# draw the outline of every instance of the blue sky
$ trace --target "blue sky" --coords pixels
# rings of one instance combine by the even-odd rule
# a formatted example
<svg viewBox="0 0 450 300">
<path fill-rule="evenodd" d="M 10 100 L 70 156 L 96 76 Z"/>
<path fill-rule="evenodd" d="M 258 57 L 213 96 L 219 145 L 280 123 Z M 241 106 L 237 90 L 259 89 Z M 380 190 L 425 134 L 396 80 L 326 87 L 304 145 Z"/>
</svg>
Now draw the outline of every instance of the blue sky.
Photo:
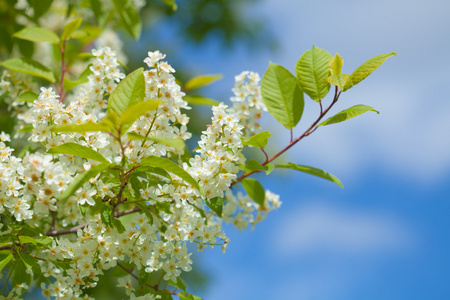
<svg viewBox="0 0 450 300">
<path fill-rule="evenodd" d="M 231 227 L 225 228 L 232 241 L 225 256 L 217 249 L 203 251 L 199 264 L 211 279 L 209 289 L 199 294 L 206 299 L 315 299 L 450 299 L 450 234 L 450 135 L 450 102 L 447 94 L 450 45 L 450 2 L 443 0 L 416 1 L 392 0 L 363 1 L 347 0 L 263 0 L 254 5 L 249 5 L 245 12 L 248 16 L 262 18 L 279 40 L 279 51 L 273 52 L 263 49 L 253 53 L 242 45 L 235 45 L 231 51 L 222 49 L 222 45 L 213 37 L 199 47 L 181 44 L 176 35 L 161 24 L 161 37 L 172 47 L 179 44 L 184 61 L 199 74 L 224 74 L 224 79 L 205 91 L 206 95 L 227 102 L 230 96 L 235 75 L 244 70 L 258 71 L 262 76 L 270 61 L 283 65 L 294 73 L 294 66 L 303 52 L 314 45 L 345 57 L 343 72 L 349 73 L 366 60 L 381 53 L 398 52 L 398 56 L 391 58 L 363 82 L 342 95 L 332 114 L 357 104 L 369 105 L 380 111 L 380 115 L 369 113 L 346 122 L 322 128 L 280 158 L 280 162 L 293 162 L 322 168 L 339 177 L 345 185 L 345 189 L 324 180 L 300 173 L 275 171 L 270 177 L 257 175 L 265 187 L 281 195 L 282 206 L 254 229 L 240 232 Z M 288 132 L 267 114 L 262 127 L 276 132 L 270 141 L 269 153 L 275 154 L 289 139 Z M 306 102 L 304 116 L 295 132 L 298 136 L 317 116 L 318 106 L 311 100 Z"/>
<path fill-rule="evenodd" d="M 226 51 L 213 39 L 199 47 L 190 46 L 183 49 L 186 61 L 200 73 L 223 73 L 224 80 L 204 92 L 225 102 L 231 95 L 233 76 L 244 70 L 252 70 L 263 74 L 270 61 L 283 65 L 293 72 L 295 64 L 302 53 L 314 45 L 344 57 L 344 72 L 349 73 L 366 60 L 381 53 L 398 52 L 398 56 L 391 58 L 365 81 L 342 95 L 334 113 L 357 104 L 370 105 L 380 111 L 380 115 L 369 113 L 344 123 L 323 128 L 299 144 L 281 159 L 322 168 L 338 176 L 344 183 L 345 189 L 321 179 L 299 173 L 276 173 L 271 177 L 258 176 L 266 188 L 281 195 L 282 207 L 254 229 L 240 232 L 229 226 L 226 230 L 232 241 L 226 256 L 218 249 L 204 251 L 200 264 L 211 277 L 211 286 L 200 295 L 208 299 L 450 299 L 450 237 L 448 233 L 450 222 L 450 154 L 449 119 L 450 103 L 447 95 L 450 45 L 450 2 L 442 0 L 420 1 L 387 0 L 369 1 L 338 1 L 266 0 L 247 9 L 247 15 L 263 17 L 279 40 L 280 48 L 276 53 L 264 50 L 254 53 L 237 44 L 232 51 Z M 267 115 L 263 127 L 278 131 L 268 150 L 273 153 L 288 140 L 288 134 Z M 314 101 L 307 101 L 305 114 L 296 131 L 299 135 L 318 113 Z"/>
</svg>

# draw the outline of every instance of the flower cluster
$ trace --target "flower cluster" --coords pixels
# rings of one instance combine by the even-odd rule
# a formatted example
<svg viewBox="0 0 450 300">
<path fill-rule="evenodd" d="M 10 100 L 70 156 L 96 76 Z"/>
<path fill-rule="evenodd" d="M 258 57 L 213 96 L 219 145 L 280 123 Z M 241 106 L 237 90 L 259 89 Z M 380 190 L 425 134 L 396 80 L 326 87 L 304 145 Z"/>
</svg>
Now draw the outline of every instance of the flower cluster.
<svg viewBox="0 0 450 300">
<path fill-rule="evenodd" d="M 5 145 L 5 143 L 10 141 L 10 136 L 2 132 L 0 135 L 0 167 L 2 171 L 0 173 L 0 213 L 4 214 L 9 217 L 13 217 L 18 221 L 32 218 L 32 212 L 29 201 L 23 196 L 23 192 L 24 186 L 23 182 L 24 176 L 24 167 L 20 159 L 12 155 L 13 149 Z"/>
<path fill-rule="evenodd" d="M 262 111 L 268 111 L 263 102 L 259 85 L 260 81 L 260 77 L 258 73 L 247 71 L 245 71 L 235 77 L 235 86 L 232 90 L 235 96 L 229 99 L 234 103 L 233 107 L 236 116 L 239 120 L 239 122 L 244 128 L 244 137 L 249 137 L 259 132 L 261 126 L 258 121 L 261 117 Z"/>
<path fill-rule="evenodd" d="M 157 110 L 148 112 L 137 120 L 129 130 L 129 132 L 145 137 L 145 140 L 125 140 L 129 145 L 126 151 L 127 158 L 133 162 L 138 162 L 143 158 L 151 155 L 160 156 L 165 156 L 172 152 L 175 156 L 184 152 L 162 141 L 172 140 L 176 138 L 186 140 L 191 137 L 191 133 L 187 132 L 187 126 L 189 119 L 185 114 L 181 113 L 181 109 L 191 109 L 182 98 L 185 94 L 181 90 L 180 86 L 176 82 L 172 74 L 176 71 L 165 61 L 161 61 L 166 57 L 158 51 L 154 52 L 148 52 L 148 57 L 143 61 L 151 68 L 144 71 L 145 83 L 145 96 L 144 101 L 151 100 L 157 100 L 161 103 Z"/>
<path fill-rule="evenodd" d="M 279 195 L 273 193 L 266 189 L 265 194 L 264 206 L 260 206 L 259 204 L 251 200 L 250 197 L 239 192 L 235 195 L 228 191 L 225 196 L 225 204 L 223 210 L 223 220 L 227 223 L 231 223 L 240 230 L 246 229 L 250 225 L 253 227 L 265 218 L 269 212 L 280 207 L 281 203 L 279 200 Z"/>
<path fill-rule="evenodd" d="M 241 153 L 243 146 L 241 140 L 243 127 L 234 114 L 232 109 L 227 109 L 226 105 L 222 103 L 217 106 L 213 107 L 213 114 L 212 123 L 203 134 L 199 143 L 200 149 L 196 152 L 201 153 L 190 160 L 191 168 L 185 167 L 192 176 L 194 178 L 199 181 L 200 185 L 203 189 L 207 199 L 211 199 L 217 197 L 223 197 L 223 191 L 228 190 L 231 183 L 236 177 L 239 170 L 237 164 L 242 163 L 243 157 Z"/>
<path fill-rule="evenodd" d="M 233 224 L 240 229 L 255 224 L 264 218 L 267 212 L 279 206 L 278 196 L 266 191 L 265 206 L 260 206 L 240 193 L 235 197 L 230 188 L 240 170 L 238 166 L 244 163 L 242 139 L 245 131 L 250 133 L 251 116 L 264 108 L 258 101 L 257 73 L 245 73 L 245 82 L 239 86 L 244 92 L 241 100 L 251 112 L 244 114 L 242 105 L 236 112 L 236 104 L 231 109 L 222 103 L 212 108 L 213 115 L 211 123 L 201 135 L 196 155 L 189 159 L 184 152 L 183 142 L 192 136 L 187 130 L 189 119 L 181 110 L 190 108 L 183 99 L 184 94 L 173 76 L 174 70 L 164 59 L 165 55 L 158 51 L 150 52 L 144 61 L 150 69 L 143 71 L 145 83 L 145 101 L 158 101 L 158 107 L 145 113 L 127 127 L 125 134 L 118 132 L 88 131 L 59 132 L 51 129 L 61 126 L 98 122 L 109 116 L 105 110 L 108 105 L 106 95 L 113 93 L 124 76 L 120 71 L 114 51 L 107 47 L 92 51 L 95 57 L 89 69 L 88 81 L 76 88 L 66 99 L 67 106 L 53 88 L 42 88 L 38 97 L 28 110 L 19 115 L 19 119 L 31 128 L 30 141 L 35 143 L 36 151 L 25 153 L 22 160 L 11 154 L 13 150 L 4 144 L 9 141 L 9 136 L 2 133 L 0 137 L 0 212 L 10 218 L 10 222 L 23 221 L 41 237 L 52 237 L 51 244 L 34 251 L 46 282 L 41 284 L 44 296 L 59 299 L 85 299 L 86 288 L 94 288 L 104 271 L 113 268 L 121 268 L 130 273 L 135 269 L 148 273 L 161 272 L 163 280 L 176 282 L 182 271 L 189 272 L 192 268 L 191 254 L 188 250 L 188 243 L 196 243 L 199 250 L 218 245 L 225 251 L 229 241 L 222 228 L 222 221 Z M 72 153 L 47 154 L 43 152 L 58 146 L 76 144 L 103 157 L 104 171 L 94 172 L 87 180 L 82 179 L 100 164 L 94 159 Z M 155 299 L 151 295 L 136 297 L 129 277 L 119 281 L 131 299 Z M 176 169 L 142 165 L 150 158 L 159 158 L 171 165 L 176 165 Z M 223 215 L 219 216 L 210 204 L 223 198 Z M 19 298 L 24 286 L 13 289 L 14 297 Z M 0 236 L 10 234 L 12 230 L 6 230 Z M 194 181 L 186 181 L 186 175 Z"/>
</svg>

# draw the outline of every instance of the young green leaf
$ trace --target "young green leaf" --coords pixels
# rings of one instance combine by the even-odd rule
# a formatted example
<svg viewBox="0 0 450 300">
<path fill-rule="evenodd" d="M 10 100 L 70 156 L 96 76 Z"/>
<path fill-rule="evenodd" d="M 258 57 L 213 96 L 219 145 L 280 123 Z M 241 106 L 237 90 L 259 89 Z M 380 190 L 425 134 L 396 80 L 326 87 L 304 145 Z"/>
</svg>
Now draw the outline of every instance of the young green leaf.
<svg viewBox="0 0 450 300">
<path fill-rule="evenodd" d="M 205 199 L 205 202 L 209 208 L 213 211 L 220 217 L 222 217 L 223 205 L 223 198 L 221 197 L 214 197 L 216 198 L 209 199 Z"/>
<path fill-rule="evenodd" d="M 117 229 L 120 234 L 122 234 L 126 230 L 121 220 L 117 218 L 114 217 L 112 220 L 113 227 Z"/>
<path fill-rule="evenodd" d="M 14 255 L 10 254 L 0 262 L 0 271 L 12 260 L 13 256 Z"/>
<path fill-rule="evenodd" d="M 183 139 L 179 138 L 173 138 L 171 139 L 167 138 L 151 137 L 146 138 L 149 140 L 152 140 L 157 143 L 160 144 L 176 149 L 178 151 L 183 151 L 185 147 L 185 144 Z"/>
<path fill-rule="evenodd" d="M 269 163 L 262 166 L 258 161 L 251 159 L 246 164 L 244 168 L 244 171 L 248 173 L 254 171 L 265 171 L 267 176 L 268 175 L 272 172 L 273 168 L 274 170 L 274 165 Z"/>
<path fill-rule="evenodd" d="M 264 189 L 261 184 L 257 180 L 250 178 L 246 178 L 241 181 L 241 183 L 249 196 L 251 198 L 257 203 L 261 206 L 264 207 L 265 196 L 265 192 Z"/>
<path fill-rule="evenodd" d="M 21 30 L 15 33 L 14 33 L 13 37 L 34 42 L 48 42 L 56 44 L 60 42 L 60 40 L 58 36 L 52 31 L 48 29 L 41 27 L 26 27 Z"/>
<path fill-rule="evenodd" d="M 76 86 L 83 83 L 88 82 L 88 76 L 92 74 L 93 73 L 90 67 L 93 64 L 89 64 L 86 68 L 82 73 L 78 79 L 74 81 L 67 79 L 67 77 L 64 78 L 64 88 L 66 91 L 70 91 L 71 90 Z"/>
<path fill-rule="evenodd" d="M 177 281 L 176 282 L 171 279 L 169 279 L 169 284 L 184 291 L 186 291 L 187 287 L 185 282 L 184 284 L 184 281 L 180 278 L 182 277 L 177 277 Z"/>
<path fill-rule="evenodd" d="M 203 299 L 199 297 L 188 293 L 189 292 L 183 292 L 178 295 L 180 299 L 181 300 L 201 300 Z"/>
<path fill-rule="evenodd" d="M 53 83 L 55 82 L 55 77 L 52 71 L 38 62 L 31 59 L 25 58 L 13 58 L 2 62 L 0 64 L 2 66 L 16 72 L 27 74 L 45 79 Z"/>
<path fill-rule="evenodd" d="M 343 63 L 343 59 L 337 52 L 334 57 L 333 56 L 329 63 L 329 68 L 332 75 L 337 75 L 341 74 Z"/>
<path fill-rule="evenodd" d="M 136 103 L 140 102 L 144 99 L 145 93 L 145 81 L 143 73 L 143 68 L 140 68 L 130 74 L 121 81 L 111 94 L 108 101 L 107 113 L 116 112 L 120 116 L 127 108 Z"/>
<path fill-rule="evenodd" d="M 313 48 L 305 52 L 300 58 L 296 65 L 296 69 L 297 77 L 301 90 L 305 93 L 312 99 L 318 102 L 326 96 L 330 88 L 330 84 L 325 81 L 331 74 L 329 64 L 332 57 L 330 53 L 313 45 Z"/>
<path fill-rule="evenodd" d="M 32 103 L 40 96 L 35 93 L 30 91 L 27 91 L 20 94 L 15 101 L 18 102 L 28 102 Z"/>
<path fill-rule="evenodd" d="M 271 135 L 272 134 L 268 131 L 263 131 L 265 132 L 261 132 L 251 137 L 243 139 L 242 141 L 243 145 L 251 146 L 257 148 L 262 148 L 266 146 L 267 144 L 268 139 Z"/>
<path fill-rule="evenodd" d="M 101 211 L 100 213 L 102 222 L 108 227 L 113 227 L 113 218 L 114 220 L 113 212 L 114 210 L 112 206 L 107 202 L 102 205 Z"/>
<path fill-rule="evenodd" d="M 295 170 L 303 172 L 323 178 L 331 181 L 336 183 L 337 184 L 342 188 L 343 188 L 342 182 L 335 176 L 323 170 L 303 165 L 299 165 L 292 163 L 287 163 L 289 164 L 285 164 L 275 165 L 276 168 L 286 168 Z"/>
<path fill-rule="evenodd" d="M 29 270 L 31 269 L 33 265 L 37 263 L 37 261 L 35 258 L 28 254 L 20 251 L 17 251 L 17 253 L 20 258 L 24 264 L 27 270 Z"/>
<path fill-rule="evenodd" d="M 153 218 L 152 214 L 145 204 L 140 202 L 135 202 L 134 204 L 146 215 L 151 225 L 152 224 L 153 226 Z"/>
<path fill-rule="evenodd" d="M 281 66 L 276 64 L 270 63 L 269 67 L 263 77 L 261 85 L 261 92 L 263 100 L 270 114 L 280 123 L 287 128 L 290 129 L 296 126 L 302 116 L 304 104 L 303 94 L 299 87 L 296 79 L 288 70 Z"/>
<path fill-rule="evenodd" d="M 145 140 L 149 138 L 147 137 L 146 139 L 146 137 L 141 135 L 134 132 L 127 132 L 127 136 L 129 140 Z"/>
<path fill-rule="evenodd" d="M 373 111 L 379 114 L 379 111 L 378 111 L 373 108 L 369 106 L 363 105 L 356 105 L 354 106 L 349 108 L 338 113 L 332 117 L 331 117 L 318 125 L 319 126 L 329 125 L 345 121 L 365 113 L 369 111 Z"/>
<path fill-rule="evenodd" d="M 196 180 L 191 177 L 188 173 L 175 163 L 171 161 L 166 158 L 153 156 L 148 156 L 150 157 L 147 157 L 141 161 L 141 165 L 161 168 L 178 176 L 199 190 L 200 190 L 199 186 Z"/>
<path fill-rule="evenodd" d="M 20 259 L 16 259 L 15 262 L 13 274 L 12 279 L 13 285 L 18 284 L 24 283 L 30 284 L 31 282 L 31 275 L 28 270 L 32 267 L 30 265 L 26 265 L 21 255 L 21 251 L 17 250 L 16 252 Z"/>
<path fill-rule="evenodd" d="M 363 80 L 367 77 L 380 66 L 382 65 L 387 58 L 398 55 L 394 52 L 390 52 L 392 53 L 382 54 L 374 57 L 370 59 L 357 68 L 350 76 L 345 85 L 343 91 L 345 91 L 349 89 Z"/>
<path fill-rule="evenodd" d="M 67 143 L 51 148 L 47 151 L 47 153 L 54 154 L 65 154 L 78 156 L 80 157 L 97 161 L 104 163 L 109 163 L 109 161 L 98 152 L 89 147 L 81 145 L 74 143 Z"/>
<path fill-rule="evenodd" d="M 127 124 L 131 124 L 135 122 L 139 117 L 143 115 L 149 111 L 156 110 L 161 103 L 162 102 L 153 100 L 150 100 L 146 101 L 142 101 L 135 103 L 134 103 L 127 107 L 123 113 L 120 116 L 118 120 L 118 124 L 122 126 Z"/>
<path fill-rule="evenodd" d="M 78 28 L 81 24 L 82 22 L 82 18 L 79 18 L 75 19 L 66 24 L 61 35 L 61 40 L 66 40 L 71 37 L 71 36 Z"/>
<path fill-rule="evenodd" d="M 116 10 L 119 14 L 126 30 L 132 35 L 135 40 L 139 39 L 141 32 L 142 26 L 139 14 L 136 11 L 131 5 L 130 1 L 118 0 L 113 0 Z"/>
<path fill-rule="evenodd" d="M 110 124 L 103 123 L 97 123 L 89 122 L 87 123 L 71 125 L 63 125 L 55 127 L 54 127 L 50 130 L 53 132 L 65 133 L 70 132 L 87 132 L 98 131 L 107 132 L 111 131 L 112 127 Z"/>
<path fill-rule="evenodd" d="M 176 3 L 175 4 L 175 0 L 163 0 L 163 2 L 167 5 L 172 8 L 173 11 L 176 11 L 178 7 Z"/>
<path fill-rule="evenodd" d="M 52 242 L 53 240 L 52 238 L 45 236 L 33 238 L 33 237 L 26 236 L 22 235 L 23 236 L 19 236 L 19 240 L 21 244 L 29 243 L 32 244 L 41 244 L 46 245 Z"/>
<path fill-rule="evenodd" d="M 343 90 L 346 83 L 350 76 L 349 74 L 339 74 L 337 75 L 332 75 L 328 77 L 326 81 L 331 84 L 337 86 L 341 91 Z"/>
<path fill-rule="evenodd" d="M 183 280 L 179 277 L 177 277 L 175 282 L 171 280 L 170 279 L 168 283 L 173 286 L 184 291 L 188 288 L 187 287 Z"/>
<path fill-rule="evenodd" d="M 224 77 L 220 74 L 216 74 L 218 75 L 201 75 L 190 79 L 185 85 L 186 90 L 190 90 L 205 86 L 210 84 Z"/>
<path fill-rule="evenodd" d="M 64 201 L 66 200 L 74 193 L 85 183 L 91 178 L 95 177 L 97 175 L 108 168 L 111 165 L 108 163 L 103 163 L 91 167 L 90 169 L 78 175 L 74 180 L 61 195 L 58 199 L 60 201 Z"/>
<path fill-rule="evenodd" d="M 198 95 L 188 95 L 183 97 L 183 100 L 187 101 L 189 104 L 194 105 L 213 106 L 219 105 L 220 104 L 218 101 L 208 98 Z"/>
</svg>

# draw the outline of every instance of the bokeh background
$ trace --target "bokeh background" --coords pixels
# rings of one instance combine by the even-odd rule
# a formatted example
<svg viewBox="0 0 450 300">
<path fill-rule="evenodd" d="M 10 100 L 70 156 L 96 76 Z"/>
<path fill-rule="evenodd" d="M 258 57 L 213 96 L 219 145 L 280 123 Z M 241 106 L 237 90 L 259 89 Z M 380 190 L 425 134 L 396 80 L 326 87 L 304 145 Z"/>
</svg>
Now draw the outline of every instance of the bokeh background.
<svg viewBox="0 0 450 300">
<path fill-rule="evenodd" d="M 224 74 L 224 80 L 203 90 L 203 94 L 228 103 L 236 73 L 250 69 L 263 74 L 270 61 L 283 65 L 294 73 L 294 67 L 301 54 L 314 45 L 344 57 L 344 72 L 349 73 L 366 60 L 376 55 L 393 51 L 400 54 L 389 60 L 362 83 L 345 93 L 332 112 L 336 112 L 357 104 L 370 105 L 380 111 L 380 115 L 369 113 L 346 122 L 322 128 L 292 149 L 281 160 L 323 168 L 339 177 L 345 185 L 345 190 L 327 181 L 301 173 L 276 171 L 270 177 L 258 176 L 265 187 L 281 195 L 282 207 L 253 229 L 240 232 L 230 226 L 226 230 L 232 241 L 225 256 L 219 249 L 208 249 L 196 257 L 200 268 L 209 283 L 197 293 L 207 299 L 450 299 L 450 186 L 450 100 L 448 95 L 450 42 L 450 2 L 443 0 L 314 1 L 310 0 L 233 1 L 245 22 L 258 21 L 253 38 L 243 36 L 224 43 L 223 32 L 211 30 L 198 44 L 187 41 L 175 20 L 188 12 L 185 2 L 181 1 L 178 11 L 170 18 L 154 23 L 151 32 L 144 34 L 139 47 L 133 47 L 133 53 L 145 57 L 146 51 L 156 45 L 169 53 L 168 61 L 193 74 Z M 269 151 L 273 153 L 288 141 L 288 133 L 267 115 L 263 120 L 263 128 L 278 131 L 271 139 Z M 221 18 L 223 12 L 211 0 L 209 6 L 191 22 L 198 24 Z M 304 117 L 295 131 L 299 136 L 318 113 L 318 106 L 311 100 L 306 102 Z"/>
</svg>

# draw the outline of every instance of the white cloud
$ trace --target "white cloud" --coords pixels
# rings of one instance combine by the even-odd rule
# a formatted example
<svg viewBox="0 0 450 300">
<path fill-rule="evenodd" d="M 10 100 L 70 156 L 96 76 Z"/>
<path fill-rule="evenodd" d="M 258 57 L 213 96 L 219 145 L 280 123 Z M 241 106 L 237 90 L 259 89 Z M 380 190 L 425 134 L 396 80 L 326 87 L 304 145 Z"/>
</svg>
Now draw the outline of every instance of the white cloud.
<svg viewBox="0 0 450 300">
<path fill-rule="evenodd" d="M 375 253 L 388 253 L 402 251 L 413 244 L 412 234 L 406 227 L 397 220 L 384 214 L 365 211 L 346 210 L 325 205 L 314 204 L 316 205 L 302 206 L 288 214 L 275 230 L 272 243 L 276 252 L 287 257 L 317 253 L 334 253 L 365 256 Z"/>
</svg>

